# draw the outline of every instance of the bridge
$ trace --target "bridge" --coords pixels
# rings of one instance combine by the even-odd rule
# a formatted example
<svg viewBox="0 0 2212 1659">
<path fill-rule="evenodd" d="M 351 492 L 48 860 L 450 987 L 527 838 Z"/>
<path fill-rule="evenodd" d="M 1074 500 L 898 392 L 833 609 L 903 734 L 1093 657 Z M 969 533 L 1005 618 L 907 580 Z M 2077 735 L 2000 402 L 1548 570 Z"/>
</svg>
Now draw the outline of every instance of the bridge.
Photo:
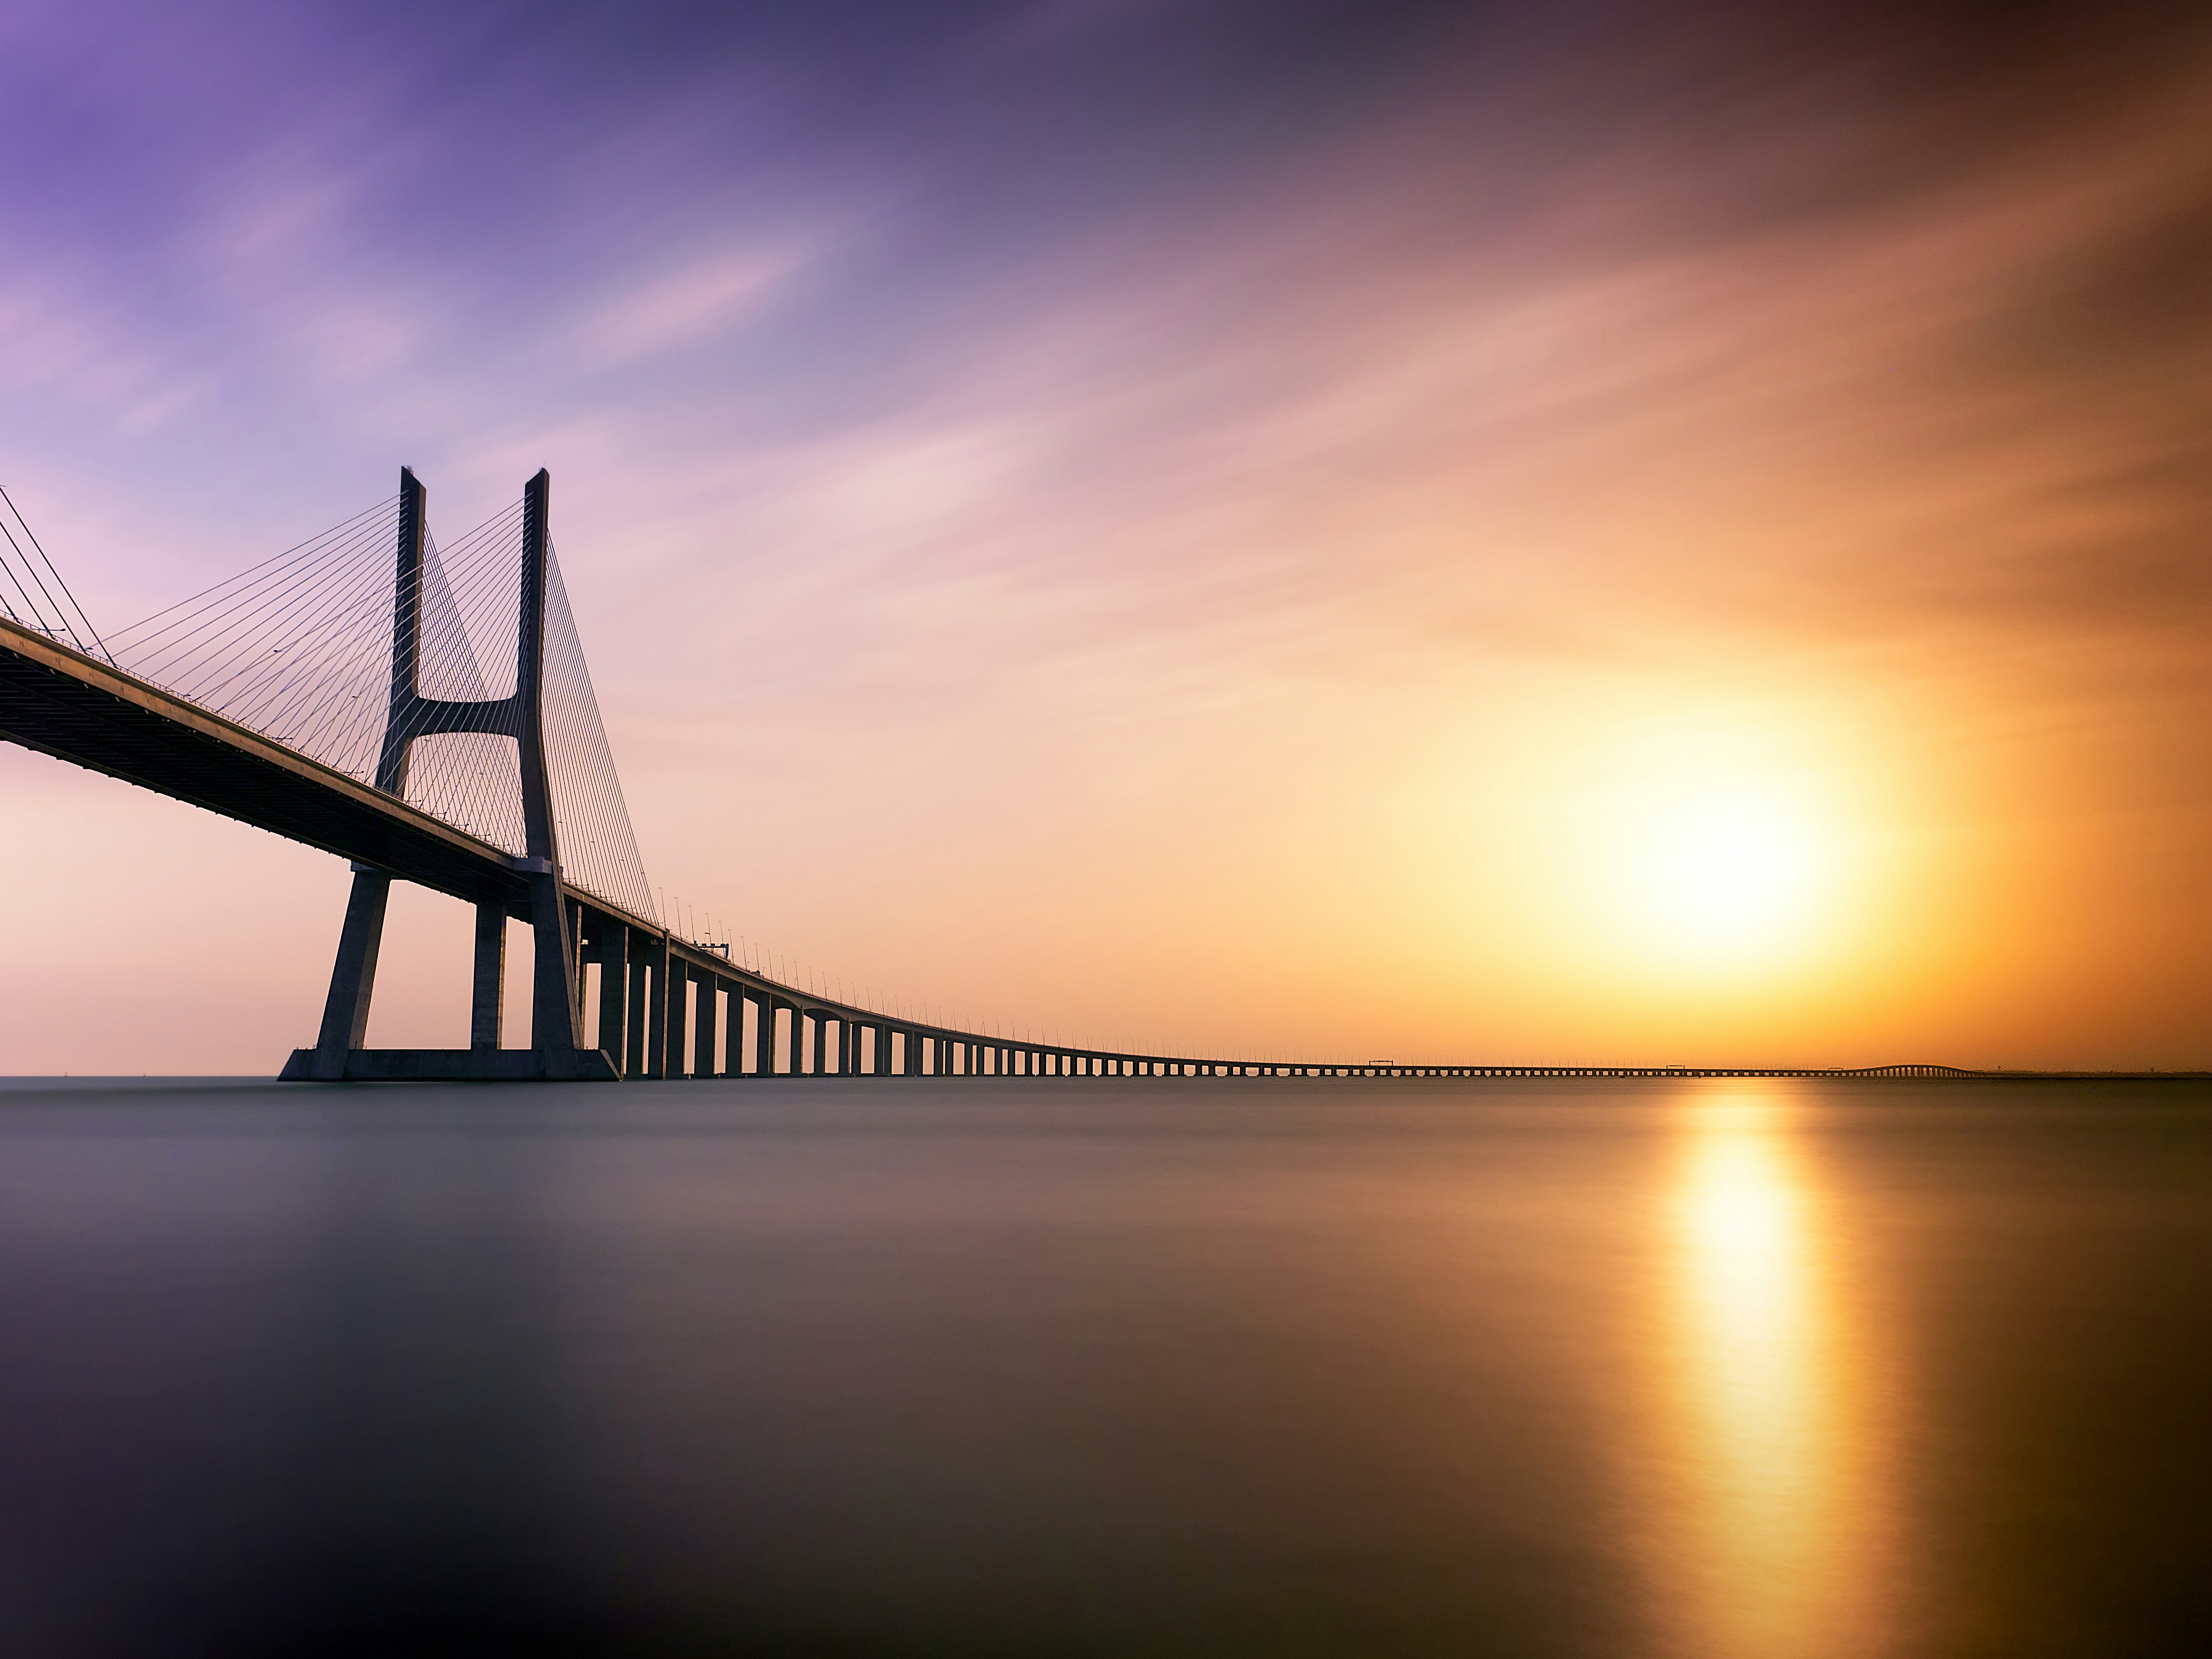
<svg viewBox="0 0 2212 1659">
<path fill-rule="evenodd" d="M 397 497 L 142 623 L 106 636 L 94 630 L 49 558 L 0 491 L 0 738 L 348 859 L 353 877 L 319 1034 L 283 1066 L 285 1079 L 601 1079 L 694 1077 L 1340 1078 L 1974 1077 L 1990 1074 L 1923 1064 L 1850 1070 L 1291 1062 L 1110 1051 L 951 1029 L 835 1000 L 735 963 L 724 945 L 681 937 L 655 912 L 550 538 L 550 477 L 541 470 L 515 506 L 441 549 L 430 532 L 425 488 L 404 468 Z M 388 895 L 393 880 L 413 882 L 476 908 L 470 1047 L 465 1050 L 369 1049 L 365 1042 Z M 528 1046 L 507 1047 L 503 1025 L 509 920 L 532 932 Z"/>
</svg>

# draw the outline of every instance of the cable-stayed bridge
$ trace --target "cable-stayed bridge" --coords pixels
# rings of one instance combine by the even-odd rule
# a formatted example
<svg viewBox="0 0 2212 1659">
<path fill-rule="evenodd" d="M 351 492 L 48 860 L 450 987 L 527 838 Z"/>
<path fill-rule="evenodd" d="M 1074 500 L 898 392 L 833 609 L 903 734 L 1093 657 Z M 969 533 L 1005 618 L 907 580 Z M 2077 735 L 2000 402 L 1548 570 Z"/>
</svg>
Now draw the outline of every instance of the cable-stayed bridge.
<svg viewBox="0 0 2212 1659">
<path fill-rule="evenodd" d="M 131 628 L 100 635 L 3 492 L 0 498 L 0 737 L 348 858 L 354 878 L 316 1043 L 295 1052 L 282 1074 L 295 1079 L 589 1079 L 752 1076 L 1164 1077 L 1169 1076 L 1615 1077 L 1686 1076 L 1972 1076 L 1955 1067 L 1904 1065 L 1858 1070 L 1553 1066 L 1241 1060 L 1092 1049 L 943 1027 L 831 999 L 732 962 L 725 947 L 679 936 L 657 915 L 553 546 L 549 475 L 540 471 L 516 506 L 442 547 L 431 533 L 423 486 L 405 469 L 395 498 Z M 392 881 L 414 881 L 476 907 L 470 1048 L 372 1049 L 363 1046 Z M 510 918 L 533 933 L 528 1047 L 505 1047 L 506 947 Z"/>
</svg>

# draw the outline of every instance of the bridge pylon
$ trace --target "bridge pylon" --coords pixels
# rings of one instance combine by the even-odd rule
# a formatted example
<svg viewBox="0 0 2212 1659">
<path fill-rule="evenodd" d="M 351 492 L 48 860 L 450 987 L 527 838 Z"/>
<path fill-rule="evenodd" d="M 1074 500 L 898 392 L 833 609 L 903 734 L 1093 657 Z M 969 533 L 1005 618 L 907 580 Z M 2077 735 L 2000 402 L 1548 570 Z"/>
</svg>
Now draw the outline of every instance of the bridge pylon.
<svg viewBox="0 0 2212 1659">
<path fill-rule="evenodd" d="M 401 468 L 388 709 L 374 781 L 377 789 L 404 800 L 412 745 L 418 738 L 447 733 L 476 733 L 512 738 L 517 746 L 526 850 L 512 865 L 528 879 L 534 949 L 530 1049 L 501 1050 L 507 904 L 490 898 L 477 901 L 470 1051 L 368 1051 L 366 1035 L 392 873 L 357 860 L 316 1047 L 295 1051 L 283 1074 L 289 1079 L 331 1080 L 369 1077 L 617 1077 L 619 1068 L 604 1052 L 582 1047 L 578 952 L 580 918 L 563 885 L 546 749 L 544 703 L 550 538 L 550 474 L 542 468 L 525 486 L 514 690 L 507 697 L 459 700 L 426 696 L 421 688 L 421 658 L 428 494 L 410 468 Z"/>
</svg>

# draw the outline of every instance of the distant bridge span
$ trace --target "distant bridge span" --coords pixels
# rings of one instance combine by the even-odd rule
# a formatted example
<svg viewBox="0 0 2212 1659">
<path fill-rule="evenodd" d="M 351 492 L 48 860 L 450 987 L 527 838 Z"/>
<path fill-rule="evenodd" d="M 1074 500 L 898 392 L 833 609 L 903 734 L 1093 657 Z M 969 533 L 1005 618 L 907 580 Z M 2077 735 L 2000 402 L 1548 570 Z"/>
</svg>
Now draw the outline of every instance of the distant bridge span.
<svg viewBox="0 0 2212 1659">
<path fill-rule="evenodd" d="M 27 622 L 1 595 L 0 737 L 349 860 L 356 873 L 318 1042 L 293 1054 L 283 1075 L 297 1079 L 588 1079 L 756 1076 L 1356 1078 L 1971 1078 L 2004 1075 L 1928 1064 L 1839 1068 L 1565 1066 L 1244 1060 L 1103 1050 L 963 1030 L 889 1015 L 773 981 L 654 918 L 611 769 L 576 772 L 563 799 L 562 740 L 588 745 L 599 723 L 578 646 L 563 688 L 572 708 L 549 700 L 549 641 L 574 636 L 550 550 L 550 479 L 542 471 L 527 486 L 518 524 L 482 537 L 488 576 L 429 542 L 422 487 L 404 470 L 396 511 L 338 541 L 339 531 L 216 591 L 204 605 L 147 632 L 149 672 L 133 672 L 104 643 L 34 613 Z M 386 897 L 392 879 L 409 880 L 477 908 L 470 1048 L 369 1050 L 364 1042 Z M 535 940 L 530 1047 L 503 1047 L 505 944 L 509 918 L 532 927 Z M 514 691 L 491 696 L 480 659 L 483 592 L 513 577 Z M 367 614 L 381 631 L 374 708 L 364 713 L 360 640 Z M 378 580 L 363 577 L 351 552 L 371 531 L 393 532 Z M 582 873 L 562 862 L 563 838 L 578 825 L 602 861 Z M 476 739 L 474 747 L 437 749 L 445 769 L 429 787 L 410 770 L 442 738 Z M 587 976 L 598 973 L 594 1029 L 585 1030 Z M 471 696 L 424 685 L 457 672 Z"/>
</svg>

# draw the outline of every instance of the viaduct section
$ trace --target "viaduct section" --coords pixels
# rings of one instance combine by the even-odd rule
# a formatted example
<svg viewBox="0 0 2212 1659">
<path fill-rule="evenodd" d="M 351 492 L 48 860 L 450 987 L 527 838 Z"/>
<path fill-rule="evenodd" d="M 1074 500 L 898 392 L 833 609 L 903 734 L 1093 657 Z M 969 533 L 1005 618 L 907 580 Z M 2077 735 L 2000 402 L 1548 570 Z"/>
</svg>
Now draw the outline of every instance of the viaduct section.
<svg viewBox="0 0 2212 1659">
<path fill-rule="evenodd" d="M 364 780 L 118 665 L 103 648 L 0 617 L 0 737 L 349 859 L 353 878 L 317 1042 L 294 1053 L 281 1074 L 297 1080 L 672 1079 L 683 1077 L 1340 1078 L 1968 1077 L 1989 1074 L 1938 1066 L 1889 1066 L 1860 1070 L 1555 1066 L 1256 1061 L 1108 1051 L 1026 1041 L 916 1023 L 779 983 L 566 878 L 548 763 L 545 699 L 550 479 L 542 470 L 525 488 L 515 618 L 515 690 L 502 697 L 442 698 L 422 690 L 427 536 L 424 490 L 403 470 L 393 569 L 388 701 L 372 781 Z M 477 915 L 470 1048 L 449 1051 L 364 1047 L 389 889 L 408 880 L 474 906 Z M 418 741 L 454 732 L 512 739 L 522 796 L 523 850 L 508 851 L 406 799 L 410 766 Z M 502 1022 L 508 920 L 533 932 L 528 1047 L 508 1047 Z"/>
</svg>

